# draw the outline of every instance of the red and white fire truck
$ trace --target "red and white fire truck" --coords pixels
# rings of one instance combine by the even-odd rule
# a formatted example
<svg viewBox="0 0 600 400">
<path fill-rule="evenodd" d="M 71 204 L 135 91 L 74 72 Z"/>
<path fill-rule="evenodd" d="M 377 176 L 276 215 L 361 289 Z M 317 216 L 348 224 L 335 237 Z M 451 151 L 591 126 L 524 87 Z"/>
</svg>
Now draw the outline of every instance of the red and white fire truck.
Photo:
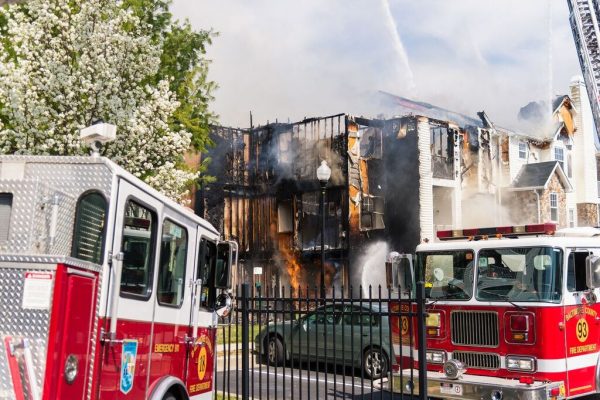
<svg viewBox="0 0 600 400">
<path fill-rule="evenodd" d="M 548 224 L 522 226 L 441 231 L 437 234 L 441 242 L 420 244 L 417 248 L 413 272 L 411 263 L 399 263 L 404 259 L 393 253 L 388 266 L 396 288 L 406 295 L 415 285 L 409 285 L 411 274 L 424 283 L 427 316 L 425 325 L 427 374 L 427 395 L 434 398 L 459 399 L 556 399 L 573 398 L 600 392 L 600 304 L 598 300 L 600 284 L 600 230 L 591 228 L 571 228 L 556 232 L 556 224 Z M 398 319 L 393 324 L 393 341 L 396 345 L 395 354 L 412 354 L 422 345 L 413 339 L 409 341 L 409 324 Z M 419 389 L 418 374 L 401 369 L 392 379 L 392 390 L 407 392 Z"/>
<path fill-rule="evenodd" d="M 231 300 L 226 293 L 231 285 L 231 275 L 237 261 L 236 243 L 219 241 L 219 232 L 207 222 L 159 193 L 108 159 L 100 157 L 0 156 L 0 399 L 32 400 L 79 399 L 153 399 L 161 400 L 212 399 L 214 390 L 215 334 L 218 318 L 231 309 Z"/>
</svg>

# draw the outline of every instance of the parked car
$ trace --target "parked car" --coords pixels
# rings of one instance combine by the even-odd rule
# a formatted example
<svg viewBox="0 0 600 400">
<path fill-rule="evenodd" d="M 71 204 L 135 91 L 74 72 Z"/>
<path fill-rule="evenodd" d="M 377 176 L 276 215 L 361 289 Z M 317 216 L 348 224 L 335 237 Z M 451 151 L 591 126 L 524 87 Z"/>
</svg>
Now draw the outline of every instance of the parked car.
<svg viewBox="0 0 600 400">
<path fill-rule="evenodd" d="M 390 330 L 387 309 L 374 304 L 350 304 L 323 305 L 295 320 L 269 324 L 259 332 L 255 339 L 255 350 L 269 365 L 278 366 L 291 360 L 326 362 L 334 364 L 361 368 L 366 378 L 377 379 L 387 376 L 392 358 L 392 349 L 390 343 Z"/>
</svg>

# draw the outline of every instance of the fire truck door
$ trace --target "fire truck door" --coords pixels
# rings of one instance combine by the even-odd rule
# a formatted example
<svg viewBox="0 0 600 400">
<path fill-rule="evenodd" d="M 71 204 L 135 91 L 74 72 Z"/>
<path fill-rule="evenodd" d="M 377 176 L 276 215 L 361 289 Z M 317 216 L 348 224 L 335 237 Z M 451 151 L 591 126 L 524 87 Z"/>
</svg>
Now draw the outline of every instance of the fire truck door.
<svg viewBox="0 0 600 400">
<path fill-rule="evenodd" d="M 117 201 L 114 235 L 112 242 L 112 253 L 122 255 L 113 259 L 108 297 L 109 303 L 107 319 L 116 317 L 116 327 L 109 319 L 109 333 L 114 337 L 102 346 L 102 367 L 100 387 L 100 398 L 105 400 L 133 398 L 138 399 L 146 398 L 147 382 L 152 344 L 151 336 L 156 300 L 155 268 L 157 256 L 157 240 L 159 236 L 159 218 L 161 211 L 161 202 L 124 180 L 120 180 Z"/>
<path fill-rule="evenodd" d="M 189 333 L 190 342 L 188 350 L 187 369 L 185 376 L 186 386 L 191 399 L 212 398 L 214 364 L 216 351 L 214 321 L 212 309 L 214 308 L 215 296 L 214 280 L 217 257 L 217 246 L 215 242 L 206 238 L 199 231 L 198 252 L 198 261 L 194 267 L 192 290 L 193 299 L 191 303 Z"/>
<path fill-rule="evenodd" d="M 599 307 L 588 300 L 586 295 L 588 291 L 585 274 L 586 260 L 591 251 L 585 249 L 573 249 L 568 253 L 567 264 L 567 278 L 564 315 L 567 371 L 568 387 L 568 396 L 579 395 L 593 390 L 594 382 L 593 376 L 595 372 L 597 360 L 599 332 L 598 317 Z"/>
</svg>

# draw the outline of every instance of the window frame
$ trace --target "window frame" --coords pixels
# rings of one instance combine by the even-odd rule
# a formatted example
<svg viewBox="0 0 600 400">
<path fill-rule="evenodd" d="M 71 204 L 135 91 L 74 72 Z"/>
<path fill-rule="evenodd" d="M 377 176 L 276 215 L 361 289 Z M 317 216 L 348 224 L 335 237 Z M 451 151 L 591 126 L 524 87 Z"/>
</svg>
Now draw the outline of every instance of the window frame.
<svg viewBox="0 0 600 400">
<path fill-rule="evenodd" d="M 205 258 L 204 246 L 202 245 L 203 241 L 214 244 L 215 253 L 213 265 L 210 267 L 212 268 L 209 272 L 208 283 L 202 280 L 200 297 L 198 300 L 199 309 L 210 309 L 214 308 L 214 303 L 216 299 L 217 288 L 214 286 L 216 263 L 218 256 L 218 240 L 209 237 L 204 234 L 200 234 L 198 241 L 198 254 L 195 269 L 195 279 L 200 279 L 199 274 L 201 271 L 200 264 Z M 205 301 L 203 301 L 202 296 L 205 289 L 208 290 Z"/>
<path fill-rule="evenodd" d="M 587 253 L 586 257 L 593 254 L 591 249 L 580 249 L 575 248 L 571 249 L 566 249 L 570 251 L 567 256 L 566 269 L 565 267 L 566 273 L 565 285 L 567 293 L 580 293 L 589 289 L 585 286 L 579 290 L 577 284 L 580 279 L 584 282 L 579 282 L 585 284 L 585 262 L 582 269 L 580 265 L 578 269 L 577 267 L 575 258 L 577 254 L 583 254 Z M 573 287 L 570 287 L 570 283 L 574 285 Z M 572 282 L 569 281 L 572 276 Z M 578 276 L 578 272 L 582 276 Z M 572 266 L 573 271 L 570 270 Z M 583 269 L 583 273 L 581 272 Z"/>
<path fill-rule="evenodd" d="M 81 203 L 85 196 L 92 194 L 99 194 L 105 203 L 105 213 L 103 222 L 102 237 L 103 235 L 102 242 L 100 253 L 100 259 L 98 265 L 103 265 L 105 256 L 105 252 L 107 240 L 107 226 L 110 204 L 109 200 L 102 191 L 95 189 L 92 189 L 82 192 L 77 201 L 76 205 L 74 221 L 71 248 L 71 257 L 75 258 L 82 261 L 91 262 L 92 261 L 83 260 L 79 258 L 74 254 L 78 228 L 78 220 L 80 208 Z"/>
<path fill-rule="evenodd" d="M 15 195 L 11 192 L 0 192 L 0 196 L 2 196 L 6 195 L 7 198 L 10 198 L 10 211 L 8 221 L 8 225 L 6 233 L 6 239 L 0 239 L 0 242 L 7 242 L 10 240 L 11 234 L 11 223 L 13 212 L 13 207 Z"/>
<path fill-rule="evenodd" d="M 558 199 L 558 193 L 556 192 L 550 192 L 549 195 L 549 202 L 550 216 L 550 220 L 554 222 L 559 222 L 559 218 Z M 552 210 L 554 209 L 556 213 L 556 219 L 552 219 Z M 555 205 L 553 208 L 553 199 L 554 198 Z"/>
<path fill-rule="evenodd" d="M 151 298 L 154 291 L 154 278 L 157 248 L 156 246 L 156 242 L 158 223 L 158 212 L 156 209 L 134 195 L 128 195 L 124 202 L 124 206 L 127 207 L 131 201 L 132 202 L 137 205 L 146 209 L 152 214 L 153 218 L 150 226 L 151 232 L 150 239 L 150 243 L 152 247 L 150 252 L 149 269 L 148 273 L 149 279 L 147 285 L 146 295 L 137 294 L 123 291 L 121 287 L 119 289 L 119 297 L 146 302 Z M 121 234 L 122 236 L 119 251 L 123 251 L 126 210 L 126 208 L 123 213 L 122 229 Z M 122 278 L 123 270 L 122 268 L 121 275 L 121 280 Z"/>
<path fill-rule="evenodd" d="M 575 227 L 575 209 L 573 208 L 569 208 L 568 211 L 569 215 L 568 216 L 568 224 L 570 228 Z"/>
<path fill-rule="evenodd" d="M 159 284 L 161 276 L 162 266 L 160 260 L 162 257 L 162 237 L 163 233 L 161 228 L 161 246 L 159 249 L 158 260 L 159 260 L 156 292 L 157 292 L 156 300 L 158 305 L 165 307 L 176 309 L 181 309 L 185 299 L 186 275 L 188 264 L 188 258 L 190 247 L 189 248 L 190 241 L 189 230 L 182 224 L 173 220 L 173 219 L 168 217 L 164 217 L 161 226 L 164 230 L 165 222 L 169 222 L 175 225 L 180 228 L 185 232 L 186 238 L 186 253 L 184 258 L 183 271 L 183 283 L 180 303 L 177 305 L 172 304 L 164 303 L 159 300 L 158 292 L 159 288 Z"/>
<path fill-rule="evenodd" d="M 519 141 L 518 144 L 518 155 L 519 159 L 524 160 L 528 159 L 527 158 L 528 148 L 527 143 L 523 141 Z"/>
</svg>

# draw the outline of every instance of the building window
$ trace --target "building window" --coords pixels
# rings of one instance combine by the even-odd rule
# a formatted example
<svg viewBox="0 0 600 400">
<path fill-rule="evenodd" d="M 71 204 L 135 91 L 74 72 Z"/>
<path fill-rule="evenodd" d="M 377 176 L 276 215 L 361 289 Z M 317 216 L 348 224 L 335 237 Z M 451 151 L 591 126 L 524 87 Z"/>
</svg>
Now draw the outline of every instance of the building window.
<svg viewBox="0 0 600 400">
<path fill-rule="evenodd" d="M 569 227 L 575 227 L 575 210 L 572 208 L 570 208 L 569 211 Z"/>
<path fill-rule="evenodd" d="M 519 159 L 526 159 L 527 157 L 527 143 L 525 142 L 520 141 L 518 144 L 519 148 Z"/>
<path fill-rule="evenodd" d="M 558 197 L 557 193 L 550 193 L 550 219 L 555 222 L 558 222 Z"/>
<path fill-rule="evenodd" d="M 554 159 L 559 162 L 563 171 L 565 170 L 564 159 L 564 149 L 561 147 L 555 147 L 554 150 Z"/>
</svg>

